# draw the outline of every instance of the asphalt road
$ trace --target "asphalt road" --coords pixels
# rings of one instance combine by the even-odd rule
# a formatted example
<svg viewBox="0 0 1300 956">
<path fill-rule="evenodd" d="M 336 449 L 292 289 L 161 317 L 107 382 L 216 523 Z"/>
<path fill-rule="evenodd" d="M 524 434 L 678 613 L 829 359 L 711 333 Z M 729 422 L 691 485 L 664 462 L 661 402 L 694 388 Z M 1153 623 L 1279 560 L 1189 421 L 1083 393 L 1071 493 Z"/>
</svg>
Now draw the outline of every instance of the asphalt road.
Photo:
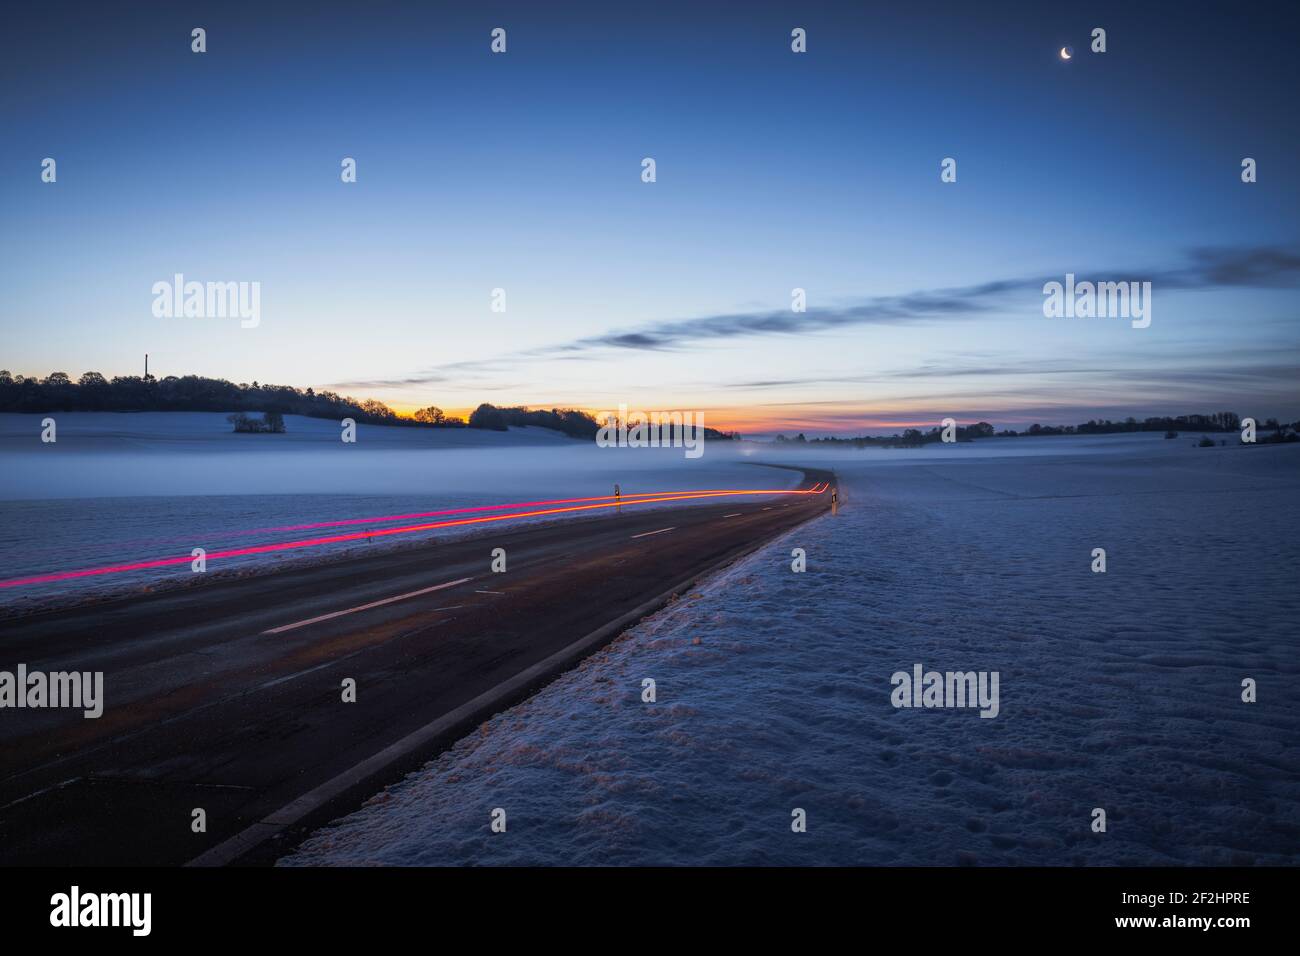
<svg viewBox="0 0 1300 956">
<path fill-rule="evenodd" d="M 97 720 L 69 710 L 0 709 L 0 865 L 159 865 L 272 862 L 313 828 L 356 807 L 368 796 L 415 768 L 490 715 L 523 698 L 703 575 L 831 507 L 828 494 L 738 498 L 641 509 L 528 527 L 500 527 L 477 537 L 66 610 L 0 623 L 0 669 L 103 671 L 105 710 Z M 493 548 L 507 551 L 507 573 L 490 571 Z M 356 703 L 342 702 L 343 679 L 356 681 Z M 808 470 L 801 488 L 832 479 L 831 474 Z M 195 808 L 206 814 L 206 832 L 192 832 Z"/>
</svg>

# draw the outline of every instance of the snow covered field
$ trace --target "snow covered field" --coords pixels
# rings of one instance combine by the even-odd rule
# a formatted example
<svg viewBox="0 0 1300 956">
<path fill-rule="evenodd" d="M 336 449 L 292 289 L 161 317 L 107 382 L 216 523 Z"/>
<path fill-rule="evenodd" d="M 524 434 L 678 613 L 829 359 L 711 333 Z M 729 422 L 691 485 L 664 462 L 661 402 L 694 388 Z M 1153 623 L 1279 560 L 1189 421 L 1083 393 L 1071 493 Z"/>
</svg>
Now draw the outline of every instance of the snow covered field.
<svg viewBox="0 0 1300 956">
<path fill-rule="evenodd" d="M 331 828 L 317 832 L 286 864 L 1275 864 L 1300 862 L 1300 588 L 1294 507 L 1300 482 L 1300 446 L 1192 448 L 1194 438 L 1137 437 L 1016 439 L 919 450 L 801 454 L 798 460 L 837 468 L 846 502 L 838 518 L 821 517 L 730 569 L 628 634 Z M 982 720 L 975 710 L 893 708 L 890 677 L 919 663 L 927 670 L 1000 671 L 1000 713 Z M 807 549 L 807 573 L 790 572 L 793 547 Z M 507 833 L 489 832 L 489 813 L 506 809 Z M 657 681 L 657 703 L 641 703 L 642 678 Z M 1107 549 L 1107 574 L 1089 571 L 1096 547 Z M 1241 702 L 1241 681 L 1258 682 L 1258 703 Z M 807 833 L 791 832 L 792 809 L 807 811 Z M 1098 806 L 1107 813 L 1107 833 L 1089 829 Z"/>
<path fill-rule="evenodd" d="M 519 428 L 503 433 L 474 430 L 359 426 L 356 444 L 343 444 L 337 422 L 288 415 L 283 435 L 235 434 L 220 413 L 63 413 L 56 415 L 58 442 L 41 444 L 41 415 L 0 415 L 0 580 L 187 555 L 197 546 L 211 552 L 360 530 L 356 527 L 300 529 L 305 524 L 535 500 L 611 494 L 617 481 L 624 493 L 697 488 L 789 488 L 798 481 L 798 473 L 742 464 L 749 459 L 724 443 L 710 443 L 703 457 L 688 461 L 681 449 L 599 448 L 546 429 Z M 193 582 L 188 564 L 0 590 L 0 613 L 115 593 Z M 246 573 L 266 565 L 318 560 L 347 551 L 410 546 L 435 536 L 471 533 L 472 526 L 212 561 L 208 574 Z M 412 524 L 408 519 L 365 525 L 377 529 Z"/>
</svg>

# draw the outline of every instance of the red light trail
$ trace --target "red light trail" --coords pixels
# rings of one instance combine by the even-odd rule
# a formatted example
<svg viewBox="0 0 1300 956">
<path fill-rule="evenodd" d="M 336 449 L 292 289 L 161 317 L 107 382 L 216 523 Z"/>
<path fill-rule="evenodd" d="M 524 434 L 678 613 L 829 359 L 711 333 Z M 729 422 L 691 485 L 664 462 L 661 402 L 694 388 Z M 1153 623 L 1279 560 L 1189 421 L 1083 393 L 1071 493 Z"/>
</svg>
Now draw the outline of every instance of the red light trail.
<svg viewBox="0 0 1300 956">
<path fill-rule="evenodd" d="M 464 518 L 393 528 L 378 529 L 210 552 L 205 555 L 208 560 L 237 557 L 300 549 L 323 545 L 452 527 L 575 512 L 654 503 L 749 495 L 799 495 L 822 494 L 828 483 L 818 483 L 811 488 L 799 490 L 716 490 L 652 493 L 623 496 L 617 500 L 610 496 L 508 504 L 406 515 L 344 520 L 267 530 L 292 530 L 439 515 L 573 502 L 598 502 L 506 514 Z M 43 574 L 0 581 L 0 589 L 180 565 L 191 562 L 194 557 L 187 555 L 94 568 Z"/>
<path fill-rule="evenodd" d="M 632 499 L 660 499 L 667 495 L 708 495 L 734 493 L 727 489 L 706 489 L 702 490 L 624 494 L 620 499 L 614 495 L 576 498 L 544 500 L 411 513 L 289 525 L 247 530 L 231 533 L 241 535 L 294 531 L 401 520 L 405 520 L 506 509 L 620 500 L 624 503 L 637 503 Z M 767 493 L 775 494 L 791 492 L 772 491 Z"/>
</svg>

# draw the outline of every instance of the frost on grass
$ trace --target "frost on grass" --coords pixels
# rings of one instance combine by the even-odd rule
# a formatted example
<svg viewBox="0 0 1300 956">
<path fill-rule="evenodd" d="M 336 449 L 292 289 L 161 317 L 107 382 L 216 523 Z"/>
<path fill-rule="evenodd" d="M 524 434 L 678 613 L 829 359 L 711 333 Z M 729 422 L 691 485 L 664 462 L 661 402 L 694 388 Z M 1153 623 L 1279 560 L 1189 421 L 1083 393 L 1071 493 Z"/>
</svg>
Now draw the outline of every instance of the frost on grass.
<svg viewBox="0 0 1300 956">
<path fill-rule="evenodd" d="M 840 517 L 818 519 L 709 581 L 524 703 L 499 715 L 371 805 L 314 835 L 285 864 L 1036 864 L 1045 865 L 1280 864 L 1300 862 L 1300 701 L 1296 538 L 1278 517 L 1291 511 L 1300 474 L 1300 448 L 1164 448 L 1156 441 L 1021 443 L 917 457 L 833 455 L 845 494 Z M 920 661 L 928 668 L 1001 671 L 1001 714 L 990 721 L 969 710 L 896 710 L 889 705 L 890 674 Z M 488 810 L 501 805 L 511 814 L 508 834 L 488 832 Z M 1259 681 L 1261 702 L 1247 706 L 1238 697 L 1244 675 Z M 810 555 L 807 574 L 790 574 L 788 554 L 796 544 Z M 1088 571 L 1094 546 L 1108 548 L 1108 574 Z M 790 833 L 791 808 L 807 809 L 808 833 Z M 1090 812 L 1107 808 L 1108 833 L 1090 832 Z M 640 703 L 640 681 L 656 679 L 658 703 Z"/>
</svg>

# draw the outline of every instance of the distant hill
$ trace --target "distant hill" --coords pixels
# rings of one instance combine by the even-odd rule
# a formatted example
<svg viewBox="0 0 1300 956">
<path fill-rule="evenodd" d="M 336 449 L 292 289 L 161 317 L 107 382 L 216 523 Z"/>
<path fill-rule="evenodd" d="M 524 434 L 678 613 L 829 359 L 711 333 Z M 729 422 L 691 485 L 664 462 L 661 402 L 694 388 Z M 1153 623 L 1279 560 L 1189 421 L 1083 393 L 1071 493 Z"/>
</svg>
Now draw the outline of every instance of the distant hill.
<svg viewBox="0 0 1300 956">
<path fill-rule="evenodd" d="M 192 375 L 162 377 L 118 376 L 110 380 L 96 372 L 87 372 L 74 382 L 66 373 L 56 372 L 43 379 L 20 376 L 0 369 L 0 412 L 119 411 L 204 411 L 293 414 L 337 420 L 346 417 L 372 424 L 448 427 L 466 427 L 464 420 L 444 418 L 437 422 L 403 418 L 382 402 L 342 396 L 332 392 L 278 385 L 246 384 Z"/>
<path fill-rule="evenodd" d="M 292 415 L 335 420 L 351 418 L 360 423 L 423 428 L 468 428 L 503 431 L 512 426 L 531 426 L 551 429 L 577 439 L 594 439 L 601 425 L 591 415 L 576 409 L 530 409 L 522 406 L 498 407 L 484 402 L 471 414 L 468 420 L 446 415 L 436 405 L 421 409 L 410 417 L 401 416 L 383 403 L 373 399 L 360 400 L 332 392 L 258 383 L 246 384 L 192 375 L 163 377 L 120 376 L 109 379 L 97 372 L 87 372 L 74 382 L 66 373 L 56 372 L 44 378 L 17 376 L 0 369 L 0 412 L 25 413 L 114 411 L 119 412 L 223 412 L 245 417 L 252 414 Z M 737 437 L 706 428 L 704 438 L 715 440 Z"/>
</svg>

